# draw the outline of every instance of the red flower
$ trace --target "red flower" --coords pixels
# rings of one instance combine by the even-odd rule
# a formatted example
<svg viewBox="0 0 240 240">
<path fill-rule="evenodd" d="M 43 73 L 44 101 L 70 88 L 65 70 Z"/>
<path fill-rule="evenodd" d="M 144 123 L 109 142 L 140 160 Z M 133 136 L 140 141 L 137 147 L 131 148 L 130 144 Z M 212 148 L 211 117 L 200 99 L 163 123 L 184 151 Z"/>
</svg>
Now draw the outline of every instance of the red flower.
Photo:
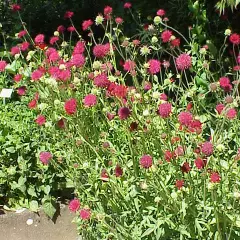
<svg viewBox="0 0 240 240">
<path fill-rule="evenodd" d="M 130 60 L 126 60 L 124 64 L 123 65 L 124 70 L 129 72 L 134 70 L 136 65 L 136 63 L 135 62 Z"/>
<path fill-rule="evenodd" d="M 226 92 L 228 92 L 232 90 L 232 86 L 229 78 L 227 77 L 222 77 L 219 79 L 220 87 Z"/>
<path fill-rule="evenodd" d="M 157 12 L 157 15 L 162 17 L 163 16 L 166 14 L 165 10 L 161 9 L 160 8 Z"/>
<path fill-rule="evenodd" d="M 82 26 L 83 31 L 85 31 L 89 28 L 90 28 L 93 23 L 94 22 L 90 19 L 88 20 L 83 21 Z"/>
<path fill-rule="evenodd" d="M 185 126 L 189 126 L 193 120 L 192 114 L 188 112 L 181 112 L 178 116 L 178 121 L 179 121 L 181 125 Z"/>
<path fill-rule="evenodd" d="M 240 43 L 240 38 L 239 34 L 234 33 L 230 35 L 229 39 L 232 44 L 239 45 Z"/>
<path fill-rule="evenodd" d="M 15 55 L 20 53 L 21 50 L 19 46 L 15 46 L 11 48 L 11 55 L 15 56 Z"/>
<path fill-rule="evenodd" d="M 17 89 L 17 94 L 20 96 L 22 96 L 26 94 L 26 88 L 27 90 L 26 86 L 22 86 Z"/>
<path fill-rule="evenodd" d="M 179 191 L 184 185 L 184 180 L 176 180 L 175 186 L 178 188 Z"/>
<path fill-rule="evenodd" d="M 77 104 L 77 100 L 73 98 L 70 99 L 66 101 L 64 106 L 65 110 L 68 115 L 72 115 L 76 112 Z"/>
<path fill-rule="evenodd" d="M 25 30 L 23 30 L 18 33 L 18 38 L 20 38 L 26 35 L 27 33 L 27 31 Z"/>
<path fill-rule="evenodd" d="M 118 115 L 121 120 L 125 120 L 126 119 L 130 116 L 131 112 L 129 109 L 130 108 L 125 107 L 121 107 L 118 111 Z"/>
<path fill-rule="evenodd" d="M 172 37 L 172 31 L 168 30 L 166 30 L 162 32 L 161 35 L 161 36 L 163 43 L 165 43 L 169 42 L 171 37 Z"/>
<path fill-rule="evenodd" d="M 146 168 L 147 169 L 151 167 L 153 162 L 152 157 L 149 155 L 143 155 L 140 159 L 139 164 L 140 162 L 141 167 Z"/>
<path fill-rule="evenodd" d="M 60 119 L 57 123 L 57 126 L 60 128 L 65 128 L 65 120 L 64 119 Z"/>
<path fill-rule="evenodd" d="M 138 126 L 138 123 L 136 122 L 132 122 L 130 125 L 130 131 L 134 131 L 137 130 Z"/>
<path fill-rule="evenodd" d="M 79 54 L 83 54 L 85 49 L 85 43 L 82 41 L 78 41 L 75 46 L 72 54 L 73 55 Z"/>
<path fill-rule="evenodd" d="M 108 88 L 111 82 L 109 81 L 107 75 L 104 73 L 100 73 L 102 74 L 98 74 L 94 79 L 94 85 L 96 85 L 98 87 L 104 88 Z"/>
<path fill-rule="evenodd" d="M 123 19 L 119 17 L 115 18 L 116 25 L 117 24 L 122 24 L 123 23 Z"/>
<path fill-rule="evenodd" d="M 108 112 L 107 115 L 108 120 L 110 120 L 110 121 L 114 119 L 115 116 L 116 115 Z"/>
<path fill-rule="evenodd" d="M 152 59 L 148 61 L 149 67 L 148 69 L 149 73 L 153 75 L 154 74 L 158 74 L 156 73 L 160 72 L 161 68 L 161 63 L 160 61 L 155 59 Z"/>
<path fill-rule="evenodd" d="M 52 157 L 52 154 L 49 152 L 41 152 L 39 156 L 40 160 L 44 165 L 48 165 L 49 162 Z"/>
<path fill-rule="evenodd" d="M 35 38 L 34 41 L 37 45 L 38 44 L 44 43 L 44 38 L 46 37 L 42 34 L 38 34 Z"/>
<path fill-rule="evenodd" d="M 82 209 L 80 211 L 80 218 L 83 220 L 89 220 L 91 216 L 91 210 L 86 208 Z"/>
<path fill-rule="evenodd" d="M 3 72 L 5 69 L 7 65 L 7 62 L 3 60 L 1 60 L 0 63 L 0 72 Z"/>
<path fill-rule="evenodd" d="M 65 15 L 64 13 L 64 18 L 66 19 L 73 18 L 71 17 L 75 14 L 74 13 L 70 11 L 66 11 Z"/>
<path fill-rule="evenodd" d="M 206 160 L 200 159 L 202 158 L 197 158 L 194 162 L 196 167 L 199 169 L 201 169 L 205 167 L 206 165 Z"/>
<path fill-rule="evenodd" d="M 36 71 L 32 72 L 31 77 L 32 80 L 36 81 L 40 79 L 44 74 L 43 71 L 42 71 L 38 69 L 39 70 L 34 70 Z"/>
<path fill-rule="evenodd" d="M 216 104 L 216 109 L 219 115 L 220 113 L 221 115 L 221 113 L 223 110 L 225 106 L 223 105 L 225 104 L 218 104 L 217 106 Z"/>
<path fill-rule="evenodd" d="M 22 75 L 20 74 L 16 74 L 14 77 L 14 81 L 16 82 L 20 82 L 22 78 Z"/>
<path fill-rule="evenodd" d="M 59 39 L 59 37 L 57 36 L 53 36 L 52 38 L 51 36 L 49 43 L 52 45 L 56 43 Z"/>
<path fill-rule="evenodd" d="M 16 12 L 21 10 L 21 6 L 18 4 L 12 4 L 11 7 L 12 11 L 15 12 Z"/>
<path fill-rule="evenodd" d="M 69 205 L 69 209 L 71 212 L 75 212 L 79 210 L 80 206 L 81 205 L 79 200 L 78 199 L 74 199 L 70 201 Z"/>
<path fill-rule="evenodd" d="M 170 116 L 172 109 L 172 105 L 169 103 L 163 103 L 159 105 L 159 107 L 158 111 L 159 115 L 163 118 L 168 118 Z"/>
<path fill-rule="evenodd" d="M 210 182 L 215 183 L 219 183 L 221 180 L 221 178 L 219 174 L 220 173 L 214 172 L 212 174 L 211 172 L 210 178 Z"/>
<path fill-rule="evenodd" d="M 95 57 L 99 58 L 103 58 L 104 57 L 109 53 L 110 49 L 110 44 L 108 43 L 103 45 L 101 44 L 95 45 L 93 49 L 93 53 Z"/>
<path fill-rule="evenodd" d="M 84 105 L 85 107 L 89 107 L 93 106 L 97 104 L 97 97 L 93 94 L 87 94 L 89 95 L 85 96 L 84 101 L 83 99 Z"/>
<path fill-rule="evenodd" d="M 124 5 L 125 10 L 126 9 L 130 9 L 132 6 L 133 5 L 129 2 L 126 2 Z"/>
<path fill-rule="evenodd" d="M 164 157 L 167 162 L 168 162 L 172 161 L 170 160 L 173 159 L 174 156 L 171 151 L 167 150 L 164 152 Z"/>
<path fill-rule="evenodd" d="M 180 70 L 184 70 L 190 68 L 192 64 L 192 61 L 191 56 L 187 55 L 189 54 L 184 53 L 180 55 L 179 55 L 176 60 L 176 64 L 178 69 Z"/>
<path fill-rule="evenodd" d="M 57 31 L 60 33 L 63 33 L 65 31 L 65 27 L 62 25 L 61 25 L 57 27 Z"/>
<path fill-rule="evenodd" d="M 204 144 L 203 142 L 201 149 L 203 154 L 206 154 L 204 155 L 209 156 L 213 154 L 213 149 L 214 151 L 213 146 L 214 145 L 210 142 L 205 142 Z"/>
<path fill-rule="evenodd" d="M 236 118 L 237 115 L 237 111 L 233 108 L 229 109 L 226 113 L 226 115 L 228 119 L 232 119 Z"/>
<path fill-rule="evenodd" d="M 39 126 L 43 126 L 41 125 L 45 124 L 46 120 L 45 116 L 41 115 L 38 115 L 35 121 Z"/>
<path fill-rule="evenodd" d="M 30 43 L 28 42 L 23 42 L 20 46 L 21 51 L 25 51 L 28 50 L 28 49 L 30 45 Z"/>
<path fill-rule="evenodd" d="M 36 108 L 37 104 L 37 100 L 35 99 L 34 99 L 30 101 L 28 105 L 29 106 L 27 107 L 31 109 Z"/>
<path fill-rule="evenodd" d="M 107 172 L 106 169 L 102 169 L 101 173 L 101 177 L 100 175 L 102 181 L 106 182 L 107 180 L 108 182 L 109 176 Z"/>
<path fill-rule="evenodd" d="M 191 168 L 188 162 L 185 162 L 181 167 L 181 169 L 183 173 L 187 173 L 190 172 Z"/>
<path fill-rule="evenodd" d="M 108 6 L 107 5 L 104 9 L 104 15 L 110 15 L 111 14 L 113 10 L 112 7 Z"/>
<path fill-rule="evenodd" d="M 115 173 L 116 177 L 121 177 L 123 175 L 123 171 L 119 164 L 118 163 L 115 169 Z"/>
<path fill-rule="evenodd" d="M 179 47 L 180 45 L 180 39 L 178 38 L 176 38 L 171 41 L 171 45 L 174 47 Z"/>
</svg>

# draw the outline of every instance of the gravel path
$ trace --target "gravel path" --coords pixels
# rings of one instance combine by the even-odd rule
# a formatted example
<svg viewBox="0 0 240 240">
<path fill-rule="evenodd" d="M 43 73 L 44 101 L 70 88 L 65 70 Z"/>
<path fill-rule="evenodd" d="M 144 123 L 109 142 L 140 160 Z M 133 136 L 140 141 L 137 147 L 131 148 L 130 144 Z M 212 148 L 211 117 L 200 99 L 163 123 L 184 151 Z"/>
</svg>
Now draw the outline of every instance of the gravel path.
<svg viewBox="0 0 240 240">
<path fill-rule="evenodd" d="M 78 227 L 73 223 L 71 223 L 75 215 L 70 213 L 66 205 L 61 205 L 60 210 L 60 214 L 56 220 L 55 224 L 50 220 L 46 216 L 43 212 L 40 212 L 39 215 L 26 210 L 21 213 L 7 212 L 4 214 L 0 215 L 0 240 L 74 240 L 81 239 L 77 237 L 76 228 Z"/>
</svg>

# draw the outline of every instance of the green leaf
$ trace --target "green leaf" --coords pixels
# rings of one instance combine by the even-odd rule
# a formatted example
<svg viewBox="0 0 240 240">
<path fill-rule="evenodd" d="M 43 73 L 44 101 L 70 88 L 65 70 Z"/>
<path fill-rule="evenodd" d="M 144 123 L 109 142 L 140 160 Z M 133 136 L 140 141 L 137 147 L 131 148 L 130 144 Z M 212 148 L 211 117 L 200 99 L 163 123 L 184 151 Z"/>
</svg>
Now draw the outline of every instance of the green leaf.
<svg viewBox="0 0 240 240">
<path fill-rule="evenodd" d="M 50 200 L 51 201 L 45 201 L 43 205 L 43 209 L 47 216 L 51 217 L 49 218 L 53 218 L 53 217 L 56 212 L 56 205 L 54 201 Z"/>
<path fill-rule="evenodd" d="M 154 228 L 150 228 L 148 229 L 142 234 L 141 238 L 143 238 L 151 234 L 155 229 Z"/>
<path fill-rule="evenodd" d="M 7 150 L 6 151 L 10 153 L 15 153 L 15 148 L 13 147 L 9 147 L 5 149 Z"/>
<path fill-rule="evenodd" d="M 30 186 L 27 191 L 30 196 L 37 197 L 35 189 L 33 186 Z"/>
<path fill-rule="evenodd" d="M 29 207 L 31 211 L 36 212 L 38 211 L 39 205 L 38 207 L 38 202 L 34 200 L 30 201 Z"/>
</svg>

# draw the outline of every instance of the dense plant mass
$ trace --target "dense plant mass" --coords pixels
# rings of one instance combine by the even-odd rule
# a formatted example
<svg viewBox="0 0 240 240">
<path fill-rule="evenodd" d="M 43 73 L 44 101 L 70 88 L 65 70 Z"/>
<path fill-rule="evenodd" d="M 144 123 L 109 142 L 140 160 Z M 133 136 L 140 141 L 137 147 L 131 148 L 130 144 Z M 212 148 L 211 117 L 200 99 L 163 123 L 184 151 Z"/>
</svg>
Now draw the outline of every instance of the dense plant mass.
<svg viewBox="0 0 240 240">
<path fill-rule="evenodd" d="M 36 155 L 29 158 L 28 164 L 36 164 L 44 176 L 55 171 L 71 181 L 75 188 L 75 197 L 69 204 L 70 211 L 75 212 L 79 233 L 86 239 L 238 239 L 240 235 L 239 201 L 240 197 L 239 161 L 240 157 L 239 122 L 239 83 L 240 57 L 239 52 L 240 34 L 227 29 L 221 33 L 224 40 L 222 47 L 218 51 L 208 39 L 199 41 L 195 26 L 188 28 L 189 35 L 185 36 L 168 24 L 167 12 L 163 9 L 157 10 L 154 19 L 149 25 L 139 26 L 140 30 L 134 37 L 124 35 L 124 17 L 114 15 L 114 9 L 110 6 L 106 6 L 102 14 L 98 14 L 95 19 L 85 19 L 81 25 L 81 31 L 86 32 L 89 38 L 88 42 L 80 35 L 79 25 L 73 23 L 74 12 L 68 10 L 63 16 L 70 25 L 66 31 L 65 26 L 59 25 L 48 43 L 43 32 L 31 38 L 25 24 L 17 35 L 18 44 L 11 48 L 8 55 L 0 61 L 1 81 L 2 86 L 13 86 L 23 103 L 27 102 L 29 118 L 35 129 L 29 142 L 35 142 L 31 154 Z M 132 3 L 125 2 L 122 9 L 127 13 L 132 13 Z M 21 17 L 21 5 L 13 4 L 11 10 Z M 104 32 L 103 37 L 95 39 L 94 27 Z M 46 207 L 51 217 L 54 213 L 51 209 L 51 198 Z M 76 34 L 79 39 L 76 43 L 72 42 L 71 34 Z M 64 37 L 65 31 L 71 32 L 69 42 Z M 227 47 L 231 50 L 230 54 L 226 54 Z M 49 185 L 53 179 L 47 179 Z M 20 163 L 27 162 L 19 159 Z M 15 150 L 14 145 L 10 152 Z M 43 189 L 47 195 L 48 190 Z"/>
</svg>

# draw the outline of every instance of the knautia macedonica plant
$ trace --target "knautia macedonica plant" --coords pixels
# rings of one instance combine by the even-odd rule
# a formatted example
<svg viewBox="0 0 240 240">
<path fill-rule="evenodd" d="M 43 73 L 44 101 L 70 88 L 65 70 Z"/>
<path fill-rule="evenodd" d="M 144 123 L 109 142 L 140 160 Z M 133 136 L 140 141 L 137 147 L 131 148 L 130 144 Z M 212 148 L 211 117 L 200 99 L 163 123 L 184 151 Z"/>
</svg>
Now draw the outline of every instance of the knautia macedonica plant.
<svg viewBox="0 0 240 240">
<path fill-rule="evenodd" d="M 79 233 L 85 239 L 240 239 L 240 224 L 239 209 L 240 191 L 239 166 L 240 152 L 238 107 L 239 103 L 239 62 L 238 49 L 240 42 L 239 34 L 228 31 L 225 35 L 225 43 L 215 59 L 207 44 L 199 47 L 194 38 L 189 28 L 189 37 L 185 37 L 168 25 L 167 13 L 162 9 L 158 10 L 152 24 L 142 29 L 141 38 L 126 37 L 122 30 L 123 18 L 114 15 L 112 7 L 106 6 L 103 14 L 99 14 L 95 20 L 88 19 L 83 22 L 80 28 L 72 23 L 73 12 L 66 12 L 65 17 L 70 23 L 66 29 L 80 38 L 75 45 L 64 40 L 65 26 L 59 26 L 47 45 L 44 34 L 39 34 L 31 40 L 26 28 L 18 34 L 20 44 L 11 49 L 16 68 L 11 76 L 14 81 L 14 86 L 20 95 L 30 98 L 28 108 L 36 114 L 35 121 L 43 135 L 37 157 L 45 166 L 52 165 L 57 169 L 61 169 L 66 176 L 73 181 L 75 188 L 75 198 L 69 203 L 69 209 L 77 214 L 76 221 Z M 233 48 L 233 56 L 227 62 L 231 68 L 231 73 L 222 61 L 226 42 Z M 105 35 L 101 38 L 96 40 L 92 27 L 104 28 Z M 0 69 L 6 76 L 10 63 L 2 59 Z M 89 40 L 82 40 L 81 31 L 88 32 Z M 124 3 L 125 11 L 131 11 L 131 3 Z M 52 135 L 51 139 L 44 139 L 45 132 Z M 20 9 L 13 8 L 19 13 Z"/>
</svg>

